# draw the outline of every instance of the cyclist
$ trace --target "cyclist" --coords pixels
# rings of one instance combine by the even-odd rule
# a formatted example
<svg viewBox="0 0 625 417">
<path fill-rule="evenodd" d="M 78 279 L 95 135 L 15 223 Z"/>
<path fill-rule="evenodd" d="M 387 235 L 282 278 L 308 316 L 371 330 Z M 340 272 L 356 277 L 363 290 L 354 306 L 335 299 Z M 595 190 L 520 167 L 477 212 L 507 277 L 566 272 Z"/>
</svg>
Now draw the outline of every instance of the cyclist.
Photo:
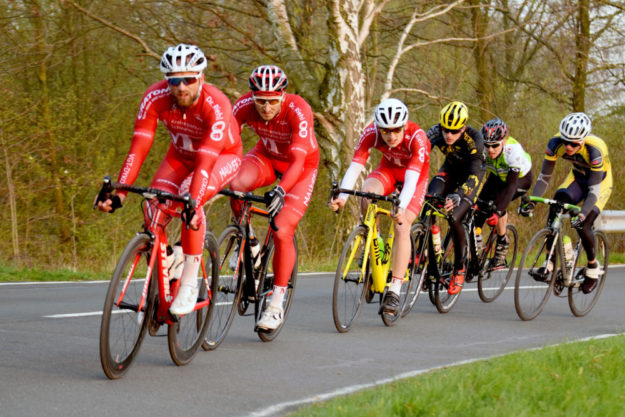
<svg viewBox="0 0 625 417">
<path fill-rule="evenodd" d="M 613 183 L 611 165 L 606 144 L 602 139 L 591 134 L 591 120 L 585 113 L 577 112 L 568 115 L 561 120 L 558 134 L 549 140 L 540 174 L 532 192 L 532 196 L 541 196 L 545 193 L 553 172 L 558 157 L 568 160 L 573 164 L 572 169 L 554 195 L 554 199 L 566 203 L 577 204 L 584 200 L 581 211 L 570 223 L 576 228 L 581 239 L 588 261 L 582 291 L 587 294 L 593 291 L 601 274 L 601 267 L 596 259 L 593 226 L 595 220 L 607 202 L 611 194 Z M 530 202 L 518 208 L 521 214 L 527 216 L 534 210 L 535 203 Z M 541 271 L 545 277 L 555 268 L 552 260 L 547 260 Z M 555 216 L 555 209 L 551 208 L 547 221 L 551 222 Z"/>
<path fill-rule="evenodd" d="M 523 148 L 519 142 L 509 135 L 506 123 L 497 117 L 484 123 L 481 132 L 484 140 L 487 174 L 485 182 L 479 195 L 479 199 L 486 201 L 494 201 L 495 211 L 487 220 L 485 215 L 480 212 L 476 215 L 475 222 L 476 227 L 482 227 L 485 221 L 491 226 L 496 227 L 497 239 L 492 268 L 500 268 L 504 266 L 509 242 L 506 237 L 507 215 L 506 209 L 510 202 L 524 195 L 529 189 L 533 181 L 531 157 Z"/>
<path fill-rule="evenodd" d="M 239 98 L 234 106 L 234 114 L 239 125 L 247 124 L 260 138 L 255 146 L 243 156 L 241 169 L 229 186 L 234 191 L 250 191 L 279 181 L 266 195 L 271 201 L 268 210 L 278 229 L 274 234 L 275 250 L 273 259 L 274 285 L 271 302 L 256 325 L 260 328 L 270 330 L 277 328 L 283 320 L 282 304 L 288 283 L 296 261 L 296 252 L 294 244 L 294 233 L 310 202 L 318 170 L 319 156 L 318 145 L 314 134 L 312 109 L 301 96 L 286 93 L 288 79 L 280 67 L 269 65 L 261 65 L 253 70 L 248 81 L 251 91 Z M 231 203 L 234 215 L 238 218 L 241 212 L 240 202 L 232 198 Z"/>
<path fill-rule="evenodd" d="M 365 165 L 369 156 L 371 148 L 377 148 L 382 154 L 381 162 L 375 170 L 368 175 L 363 185 L 363 191 L 383 195 L 387 195 L 401 187 L 399 207 L 394 217 L 394 230 L 395 242 L 391 256 L 392 282 L 383 301 L 383 312 L 397 314 L 399 310 L 399 293 L 410 259 L 410 227 L 420 212 L 425 193 L 429 169 L 430 144 L 425 133 L 418 124 L 408 120 L 408 110 L 404 103 L 393 97 L 381 102 L 374 111 L 374 122 L 366 127 L 355 150 L 353 159 L 342 180 L 341 188 L 352 189 Z M 345 205 L 348 195 L 342 194 L 330 202 L 329 208 L 336 211 Z M 366 212 L 367 202 L 363 201 L 362 211 Z"/>
<path fill-rule="evenodd" d="M 451 225 L 453 243 L 455 247 L 453 277 L 448 290 L 449 294 L 457 294 L 463 286 L 466 273 L 464 264 L 466 253 L 466 237 L 462 221 L 464 216 L 474 202 L 482 183 L 482 178 L 485 172 L 483 139 L 480 131 L 467 125 L 468 109 L 464 103 L 457 101 L 452 101 L 441 110 L 439 123 L 433 126 L 427 131 L 427 135 L 433 147 L 438 147 L 445 156 L 443 164 L 428 186 L 428 194 L 446 196 L 445 210 L 453 212 L 453 221 Z"/>
<path fill-rule="evenodd" d="M 196 209 L 189 213 L 181 213 L 190 226 L 181 230 L 181 239 L 184 261 L 179 291 L 170 308 L 171 314 L 182 315 L 192 311 L 196 303 L 198 292 L 196 277 L 200 263 L 206 226 L 203 204 L 229 183 L 241 166 L 242 144 L 229 99 L 214 86 L 205 82 L 203 72 L 207 65 L 206 56 L 196 45 L 179 44 L 166 50 L 161 58 L 160 69 L 166 78 L 150 86 L 144 93 L 136 120 L 130 148 L 119 174 L 118 181 L 122 183 L 133 184 L 154 141 L 157 124 L 159 119 L 168 130 L 171 137 L 171 144 L 151 183 L 152 187 L 179 194 L 189 194 L 197 203 Z M 122 204 L 128 192 L 119 191 L 102 201 L 97 202 L 98 209 L 111 213 Z M 146 204 L 145 211 L 146 221 L 152 218 L 153 208 Z M 168 208 L 180 208 L 180 203 L 167 202 Z"/>
</svg>

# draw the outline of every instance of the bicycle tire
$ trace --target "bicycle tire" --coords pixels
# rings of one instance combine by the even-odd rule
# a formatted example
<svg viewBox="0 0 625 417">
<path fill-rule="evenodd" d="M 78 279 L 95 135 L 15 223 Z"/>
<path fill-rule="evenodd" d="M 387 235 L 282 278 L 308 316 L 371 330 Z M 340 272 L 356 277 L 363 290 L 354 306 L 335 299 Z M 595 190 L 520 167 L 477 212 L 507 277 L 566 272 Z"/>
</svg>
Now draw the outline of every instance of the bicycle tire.
<svg viewBox="0 0 625 417">
<path fill-rule="evenodd" d="M 259 281 L 259 288 L 260 294 L 265 294 L 258 297 L 256 312 L 256 323 L 262 313 L 269 304 L 268 294 L 272 290 L 274 283 L 273 260 L 275 249 L 274 243 L 272 238 L 267 249 L 267 255 L 262 258 L 261 269 Z M 296 284 L 297 274 L 298 247 L 296 236 L 294 236 L 293 240 L 296 258 L 283 301 L 282 305 L 283 311 L 283 319 L 277 328 L 272 330 L 256 328 L 258 337 L 264 342 L 268 342 L 272 341 L 277 337 L 284 325 L 291 307 L 293 297 Z"/>
<path fill-rule="evenodd" d="M 598 279 L 596 288 L 591 292 L 587 294 L 583 293 L 581 285 L 569 287 L 568 296 L 569 306 L 573 314 L 577 317 L 582 317 L 589 313 L 597 302 L 606 280 L 609 260 L 609 250 L 607 240 L 607 236 L 602 232 L 595 232 L 595 255 L 603 270 L 603 274 Z M 575 260 L 575 275 L 584 275 L 584 268 L 576 267 L 579 260 L 579 255 Z"/>
<path fill-rule="evenodd" d="M 361 254 L 365 251 L 368 229 L 362 225 L 358 225 L 350 234 L 347 238 L 340 255 L 335 276 L 333 291 L 332 306 L 333 320 L 336 328 L 339 333 L 344 333 L 349 331 L 358 317 L 362 307 L 366 291 L 370 291 L 370 286 L 371 275 L 368 271 L 368 259 L 363 259 L 366 264 L 364 278 L 362 275 L 362 267 L 358 265 Z M 343 271 L 347 271 L 344 278 Z"/>
<path fill-rule="evenodd" d="M 451 227 L 446 234 L 449 235 L 445 237 L 441 262 L 437 265 L 438 271 L 434 288 L 434 297 L 437 310 L 442 314 L 447 313 L 453 308 L 457 301 L 461 292 L 454 294 L 449 294 L 448 290 L 453 276 L 453 269 L 455 249 L 451 235 L 452 229 Z M 466 239 L 468 232 L 465 226 L 465 248 L 468 249 L 468 242 Z M 465 262 L 465 270 L 467 269 L 466 260 Z"/>
<path fill-rule="evenodd" d="M 489 264 L 494 258 L 496 246 L 496 236 L 492 241 L 491 245 L 482 252 L 480 259 L 481 266 L 478 278 L 478 294 L 481 300 L 486 303 L 492 302 L 503 292 L 509 281 L 514 270 L 517 255 L 518 237 L 518 233 L 514 225 L 507 224 L 506 229 L 506 234 L 509 244 L 505 260 L 505 268 L 493 270 Z"/>
<path fill-rule="evenodd" d="M 545 278 L 539 277 L 536 271 L 545 261 L 548 255 L 545 250 L 546 243 L 547 239 L 551 238 L 552 234 L 551 229 L 545 228 L 538 231 L 531 239 L 525 249 L 518 268 L 515 282 L 514 299 L 516 312 L 521 319 L 525 321 L 531 321 L 540 314 L 544 307 L 553 289 L 555 282 L 556 272 L 559 270 L 557 265 L 559 257 L 557 252 L 554 261 L 554 268 Z M 558 241 L 552 243 L 558 245 Z"/>
<path fill-rule="evenodd" d="M 413 256 L 413 267 L 411 283 L 408 289 L 408 294 L 401 313 L 401 317 L 405 317 L 413 308 L 423 288 L 423 284 L 427 273 L 427 249 L 429 234 L 425 232 L 425 225 L 422 223 L 415 223 L 411 228 L 411 238 L 414 249 Z"/>
<path fill-rule="evenodd" d="M 239 227 L 235 225 L 230 225 L 226 227 L 217 240 L 219 258 L 218 262 L 219 272 L 219 282 L 217 286 L 217 290 L 214 294 L 215 304 L 204 340 L 202 348 L 207 351 L 216 349 L 226 337 L 235 315 L 237 314 L 238 306 L 243 292 L 242 277 L 244 277 L 244 268 L 243 263 L 238 262 L 233 271 L 231 268 L 231 256 L 239 256 L 234 252 L 241 247 L 242 236 Z"/>
<path fill-rule="evenodd" d="M 152 246 L 152 239 L 146 233 L 141 233 L 132 238 L 123 251 L 119 259 L 111 279 L 104 302 L 100 334 L 100 358 L 103 371 L 109 379 L 116 379 L 122 377 L 128 370 L 132 364 L 139 350 L 147 330 L 148 318 L 153 310 L 153 302 L 156 285 L 156 269 L 154 269 L 148 291 L 148 295 L 140 312 L 138 307 L 141 300 L 147 272 L 148 260 Z M 129 272 L 135 263 L 136 265 L 131 277 Z M 119 285 L 128 278 L 128 285 Z M 117 304 L 123 290 L 123 300 Z"/>
<path fill-rule="evenodd" d="M 210 232 L 206 232 L 202 259 L 205 268 L 200 267 L 200 275 L 198 279 L 199 290 L 198 300 L 209 300 L 208 305 L 190 313 L 179 317 L 177 321 L 171 324 L 168 329 L 168 344 L 171 358 L 176 365 L 183 366 L 191 361 L 204 341 L 205 336 L 215 304 L 212 297 L 218 293 L 219 273 L 218 248 L 216 239 Z M 204 270 L 207 276 L 204 278 Z"/>
</svg>

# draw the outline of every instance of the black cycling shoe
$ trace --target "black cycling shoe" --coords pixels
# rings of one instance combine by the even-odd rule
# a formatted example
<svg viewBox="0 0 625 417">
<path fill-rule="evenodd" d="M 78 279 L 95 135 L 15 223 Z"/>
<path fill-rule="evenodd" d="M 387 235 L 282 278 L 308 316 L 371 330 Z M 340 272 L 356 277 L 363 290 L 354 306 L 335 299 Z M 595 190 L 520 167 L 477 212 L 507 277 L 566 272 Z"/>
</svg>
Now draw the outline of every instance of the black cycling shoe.
<svg viewBox="0 0 625 417">
<path fill-rule="evenodd" d="M 388 291 L 385 296 L 383 303 L 383 313 L 394 315 L 398 314 L 400 301 L 399 296 L 394 292 Z"/>
<path fill-rule="evenodd" d="M 598 282 L 598 279 L 591 278 L 586 276 L 581 286 L 582 291 L 584 294 L 588 294 L 592 292 L 597 286 Z"/>
</svg>

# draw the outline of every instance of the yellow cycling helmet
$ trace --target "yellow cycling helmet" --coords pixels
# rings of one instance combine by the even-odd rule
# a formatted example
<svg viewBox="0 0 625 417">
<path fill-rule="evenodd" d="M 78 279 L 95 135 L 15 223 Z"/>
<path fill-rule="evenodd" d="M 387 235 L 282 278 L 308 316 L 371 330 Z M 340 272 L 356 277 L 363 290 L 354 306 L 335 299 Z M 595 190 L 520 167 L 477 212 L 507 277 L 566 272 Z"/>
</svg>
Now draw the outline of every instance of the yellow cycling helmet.
<svg viewBox="0 0 625 417">
<path fill-rule="evenodd" d="M 455 130 L 460 129 L 465 126 L 468 118 L 468 109 L 464 103 L 457 101 L 455 101 L 450 103 L 443 108 L 440 113 L 440 123 L 443 128 L 450 130 Z"/>
</svg>

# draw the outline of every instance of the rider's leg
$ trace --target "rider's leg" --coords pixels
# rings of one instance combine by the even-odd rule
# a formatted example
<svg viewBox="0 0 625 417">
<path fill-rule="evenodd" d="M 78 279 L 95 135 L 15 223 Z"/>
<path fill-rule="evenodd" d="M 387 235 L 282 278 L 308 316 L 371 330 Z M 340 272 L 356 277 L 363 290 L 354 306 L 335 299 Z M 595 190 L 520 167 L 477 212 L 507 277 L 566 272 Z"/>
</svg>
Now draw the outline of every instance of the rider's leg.
<svg viewBox="0 0 625 417">
<path fill-rule="evenodd" d="M 198 292 L 198 273 L 202 258 L 203 244 L 206 231 L 206 223 L 203 205 L 234 178 L 240 165 L 240 156 L 235 154 L 222 154 L 216 160 L 211 173 L 207 181 L 193 181 L 196 170 L 187 176 L 180 185 L 179 193 L 183 195 L 187 193 L 198 196 L 197 207 L 193 216 L 199 216 L 198 226 L 196 230 L 182 226 L 181 231 L 181 240 L 184 257 L 184 264 L 178 294 L 170 309 L 173 314 L 187 314 L 192 311 L 196 303 Z"/>
<path fill-rule="evenodd" d="M 245 192 L 254 190 L 258 188 L 272 183 L 277 179 L 270 159 L 254 147 L 252 150 L 243 156 L 240 169 L 236 175 L 229 184 L 229 188 L 234 191 L 240 191 Z M 230 203 L 234 215 L 237 220 L 241 213 L 242 206 L 242 202 L 236 199 L 231 199 Z"/>
<path fill-rule="evenodd" d="M 287 286 L 295 264 L 297 255 L 293 241 L 297 225 L 303 216 L 309 204 L 317 175 L 317 168 L 304 171 L 297 184 L 290 190 L 286 193 L 284 207 L 275 218 L 275 223 L 278 228 L 274 233 L 274 238 L 275 250 L 273 259 L 274 279 L 274 293 L 270 304 L 276 306 L 281 306 L 285 292 Z"/>
</svg>

